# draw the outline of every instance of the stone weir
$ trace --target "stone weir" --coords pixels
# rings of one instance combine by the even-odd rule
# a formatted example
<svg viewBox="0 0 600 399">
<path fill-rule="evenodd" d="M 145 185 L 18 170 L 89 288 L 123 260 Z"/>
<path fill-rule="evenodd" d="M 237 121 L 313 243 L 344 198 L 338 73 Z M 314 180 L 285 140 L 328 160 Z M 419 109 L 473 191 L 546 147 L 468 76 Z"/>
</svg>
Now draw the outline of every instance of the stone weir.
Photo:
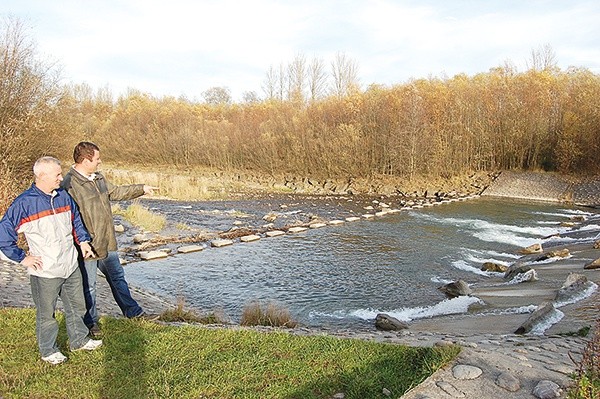
<svg viewBox="0 0 600 399">
<path fill-rule="evenodd" d="M 506 197 L 541 201 L 570 203 L 575 205 L 593 207 L 600 207 L 600 176 L 583 179 L 575 179 L 571 177 L 552 173 L 538 172 L 520 172 L 504 171 L 481 193 L 485 196 Z"/>
</svg>

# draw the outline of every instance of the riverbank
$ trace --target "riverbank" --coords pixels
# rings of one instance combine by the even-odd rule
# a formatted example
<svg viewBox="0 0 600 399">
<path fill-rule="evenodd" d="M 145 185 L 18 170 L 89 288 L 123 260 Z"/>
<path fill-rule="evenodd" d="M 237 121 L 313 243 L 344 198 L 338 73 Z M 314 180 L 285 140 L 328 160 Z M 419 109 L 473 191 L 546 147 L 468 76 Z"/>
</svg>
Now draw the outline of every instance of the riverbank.
<svg viewBox="0 0 600 399">
<path fill-rule="evenodd" d="M 590 325 L 599 318 L 598 304 L 600 299 L 597 290 L 592 296 L 574 304 L 563 307 L 564 317 L 542 335 L 518 335 L 513 332 L 528 318 L 530 314 L 490 315 L 483 319 L 466 315 L 417 320 L 411 323 L 409 329 L 398 332 L 332 330 L 299 328 L 289 332 L 295 334 L 330 335 L 342 338 L 361 339 L 408 345 L 443 345 L 454 343 L 463 346 L 462 353 L 453 364 L 438 372 L 403 397 L 409 399 L 461 397 L 495 398 L 499 397 L 521 399 L 534 397 L 531 392 L 542 379 L 552 381 L 564 389 L 571 382 L 569 375 L 577 369 L 577 362 L 590 338 L 570 336 L 590 321 Z M 527 297 L 527 303 L 541 303 L 553 299 L 569 273 L 583 273 L 598 285 L 600 281 L 597 270 L 583 271 L 583 265 L 598 257 L 600 252 L 592 248 L 592 239 L 599 233 L 588 227 L 598 221 L 588 220 L 573 225 L 574 234 L 584 235 L 590 238 L 589 245 L 563 246 L 571 251 L 571 257 L 536 267 L 540 281 L 551 283 L 542 290 L 532 289 L 525 283 L 513 286 L 503 291 L 487 292 L 486 300 L 521 301 Z M 1 288 L 1 306 L 31 306 L 28 279 L 25 272 L 7 264 L 0 263 Z M 397 206 L 398 203 L 378 197 L 377 203 L 373 203 L 373 197 L 366 197 L 359 202 L 356 197 L 336 197 L 336 200 L 346 201 L 351 198 L 355 212 L 374 214 L 383 208 L 379 204 L 385 200 L 387 205 Z M 297 222 L 300 215 L 292 213 L 286 217 L 296 199 L 290 195 L 284 203 L 279 196 L 268 202 L 268 208 L 276 207 L 278 222 L 288 226 L 293 219 Z M 134 295 L 148 312 L 159 313 L 175 305 L 166 300 L 135 289 Z M 104 279 L 99 279 L 99 307 L 104 314 L 118 317 L 119 313 Z M 233 222 L 248 219 L 237 214 L 215 214 L 219 220 L 214 226 L 217 232 L 240 228 Z M 331 198 L 331 209 L 315 208 L 315 214 L 328 220 L 343 219 L 348 215 L 336 213 L 337 206 Z M 457 366 L 471 366 L 480 370 L 479 376 L 466 378 L 454 372 Z M 199 328 L 242 328 L 238 326 L 199 326 Z M 497 383 L 500 376 L 513 383 L 501 386 Z M 134 228 L 120 237 L 131 241 Z M 474 286 L 474 296 L 484 295 Z M 124 241 L 121 245 L 136 246 L 130 241 Z M 263 331 L 272 330 L 268 328 L 256 328 Z M 308 213 L 300 216 L 311 219 Z M 374 205 L 377 209 L 364 209 Z"/>
<path fill-rule="evenodd" d="M 367 332 L 297 328 L 288 332 L 292 334 L 313 335 L 328 335 L 345 339 L 357 339 L 413 346 L 424 346 L 458 344 L 462 347 L 461 354 L 448 366 L 438 371 L 424 382 L 404 395 L 402 399 L 445 399 L 451 397 L 494 399 L 500 397 L 510 399 L 522 399 L 538 397 L 531 394 L 540 381 L 550 381 L 562 390 L 561 396 L 545 396 L 550 397 L 564 397 L 566 388 L 573 382 L 570 377 L 576 370 L 591 336 L 581 337 L 547 332 L 543 335 L 516 335 L 511 330 L 526 319 L 528 315 L 497 315 L 483 320 L 464 316 L 456 318 L 438 318 L 412 323 L 408 330 L 384 332 L 375 330 Z M 24 270 L 0 261 L 0 303 L 4 306 L 33 307 L 29 291 L 28 278 Z M 574 332 L 570 315 L 574 312 L 593 312 L 595 305 L 596 316 L 589 314 L 590 318 L 598 317 L 598 297 L 597 292 L 594 296 L 565 309 L 565 318 L 556 324 L 556 331 Z M 158 313 L 176 306 L 163 299 L 133 288 L 133 295 L 148 312 Z M 106 281 L 100 277 L 98 281 L 98 306 L 102 314 L 119 317 L 119 311 L 115 304 Z M 242 329 L 247 328 L 233 325 L 202 325 L 197 328 L 219 328 Z M 575 253 L 575 259 L 571 259 L 565 267 L 580 268 L 579 253 Z M 254 327 L 253 329 L 267 333 L 275 329 L 266 327 Z M 461 374 L 460 370 L 465 367 L 474 374 Z"/>
</svg>

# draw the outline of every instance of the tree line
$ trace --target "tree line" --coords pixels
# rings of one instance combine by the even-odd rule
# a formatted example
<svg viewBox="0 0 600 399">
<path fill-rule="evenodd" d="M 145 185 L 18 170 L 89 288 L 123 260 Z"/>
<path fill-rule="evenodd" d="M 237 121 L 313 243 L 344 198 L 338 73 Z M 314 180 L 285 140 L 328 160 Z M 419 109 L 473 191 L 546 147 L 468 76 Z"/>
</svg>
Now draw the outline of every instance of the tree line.
<svg viewBox="0 0 600 399">
<path fill-rule="evenodd" d="M 417 79 L 390 87 L 373 85 L 363 91 L 353 90 L 342 96 L 334 95 L 308 102 L 272 99 L 242 104 L 216 104 L 196 103 L 170 97 L 159 98 L 140 92 L 131 92 L 114 102 L 104 92 L 94 93 L 83 86 L 71 86 L 67 96 L 70 106 L 65 112 L 72 117 L 72 131 L 77 131 L 108 149 L 105 153 L 109 160 L 145 164 L 169 164 L 183 167 L 204 166 L 228 170 L 245 169 L 272 174 L 311 175 L 317 177 L 371 177 L 379 175 L 410 177 L 418 175 L 453 176 L 471 171 L 517 169 L 557 171 L 567 173 L 600 172 L 600 159 L 597 155 L 600 145 L 600 77 L 584 68 L 573 68 L 563 71 L 555 67 L 518 72 L 509 66 L 502 66 L 474 76 L 458 75 L 451 78 Z"/>
<path fill-rule="evenodd" d="M 600 173 L 600 76 L 584 68 L 558 69 L 549 50 L 534 52 L 527 70 L 519 71 L 509 63 L 472 76 L 462 74 L 452 77 L 415 79 L 392 86 L 372 85 L 362 90 L 358 84 L 356 65 L 340 53 L 332 64 L 332 79 L 327 80 L 322 61 L 307 62 L 300 55 L 287 67 L 267 71 L 263 90 L 266 96 L 247 95 L 248 101 L 233 104 L 219 88 L 207 91 L 207 101 L 199 102 L 173 97 L 155 97 L 141 91 L 131 90 L 115 99 L 107 88 L 95 90 L 85 84 L 60 85 L 53 68 L 38 61 L 31 43 L 24 38 L 20 24 L 11 23 L 0 38 L 0 158 L 0 202 L 5 202 L 28 175 L 33 160 L 43 154 L 52 154 L 68 161 L 74 144 L 82 139 L 94 141 L 102 147 L 104 160 L 132 165 L 171 165 L 182 168 L 205 167 L 227 170 L 249 170 L 274 176 L 283 174 L 321 178 L 376 178 L 381 175 L 411 178 L 427 176 L 448 177 L 476 171 L 519 170 L 544 170 L 575 174 Z"/>
</svg>

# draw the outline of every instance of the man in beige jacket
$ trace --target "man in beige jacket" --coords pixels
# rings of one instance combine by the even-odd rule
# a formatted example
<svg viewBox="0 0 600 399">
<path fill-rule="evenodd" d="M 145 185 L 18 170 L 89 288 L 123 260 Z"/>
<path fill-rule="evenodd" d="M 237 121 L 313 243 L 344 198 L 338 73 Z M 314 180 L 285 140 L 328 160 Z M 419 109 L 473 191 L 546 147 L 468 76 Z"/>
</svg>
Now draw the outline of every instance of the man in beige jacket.
<svg viewBox="0 0 600 399">
<path fill-rule="evenodd" d="M 110 201 L 130 200 L 146 194 L 152 194 L 155 187 L 139 184 L 114 186 L 97 170 L 101 163 L 100 150 L 96 144 L 89 142 L 81 142 L 75 146 L 73 155 L 75 163 L 65 176 L 61 185 L 72 197 L 78 205 L 84 224 L 92 239 L 91 245 L 95 253 L 94 257 L 83 260 L 84 290 L 87 311 L 84 320 L 93 335 L 99 335 L 98 316 L 96 304 L 96 282 L 97 268 L 103 273 L 111 289 L 114 298 L 125 317 L 132 318 L 145 316 L 144 309 L 132 298 L 117 251 L 117 244 L 112 211 Z"/>
</svg>

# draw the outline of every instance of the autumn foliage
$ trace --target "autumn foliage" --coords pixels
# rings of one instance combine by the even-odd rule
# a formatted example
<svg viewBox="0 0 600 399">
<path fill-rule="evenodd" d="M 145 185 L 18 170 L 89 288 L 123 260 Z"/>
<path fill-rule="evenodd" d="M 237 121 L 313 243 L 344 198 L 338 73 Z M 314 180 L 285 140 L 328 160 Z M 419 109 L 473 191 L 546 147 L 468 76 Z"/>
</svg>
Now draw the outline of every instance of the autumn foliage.
<svg viewBox="0 0 600 399">
<path fill-rule="evenodd" d="M 1 82 L 0 91 L 0 171 L 4 187 L 21 185 L 34 159 L 47 154 L 58 156 L 68 162 L 72 145 L 81 140 L 95 141 L 103 150 L 103 159 L 117 164 L 161 166 L 168 165 L 183 169 L 199 167 L 223 170 L 246 170 L 264 174 L 322 178 L 374 178 L 382 175 L 407 179 L 426 176 L 446 178 L 476 171 L 521 170 L 544 170 L 575 174 L 600 173 L 600 76 L 584 68 L 561 70 L 552 64 L 533 63 L 528 70 L 520 72 L 508 64 L 473 76 L 459 75 L 449 78 L 416 79 L 389 87 L 372 85 L 363 90 L 350 83 L 327 95 L 304 94 L 300 84 L 286 96 L 271 96 L 242 103 L 211 101 L 200 102 L 170 97 L 158 98 L 134 89 L 114 100 L 108 89 L 94 90 L 83 83 L 58 87 L 50 69 L 38 64 L 31 49 L 12 27 L 0 41 Z"/>
<path fill-rule="evenodd" d="M 70 110 L 79 116 L 74 122 L 73 130 L 84 132 L 104 149 L 105 159 L 129 163 L 211 167 L 224 170 L 244 169 L 271 174 L 285 173 L 304 176 L 327 177 L 367 177 L 381 175 L 408 177 L 419 175 L 449 176 L 479 170 L 531 169 L 576 173 L 600 172 L 600 124 L 600 77 L 585 69 L 532 69 L 519 73 L 507 67 L 500 67 L 474 76 L 459 75 L 445 79 L 420 79 L 390 87 L 372 86 L 361 92 L 355 92 L 342 98 L 335 96 L 304 103 L 272 100 L 248 104 L 222 104 L 210 105 L 172 98 L 156 98 L 138 91 L 119 98 L 114 104 L 94 97 L 73 102 L 77 105 L 89 104 L 87 109 Z"/>
</svg>

